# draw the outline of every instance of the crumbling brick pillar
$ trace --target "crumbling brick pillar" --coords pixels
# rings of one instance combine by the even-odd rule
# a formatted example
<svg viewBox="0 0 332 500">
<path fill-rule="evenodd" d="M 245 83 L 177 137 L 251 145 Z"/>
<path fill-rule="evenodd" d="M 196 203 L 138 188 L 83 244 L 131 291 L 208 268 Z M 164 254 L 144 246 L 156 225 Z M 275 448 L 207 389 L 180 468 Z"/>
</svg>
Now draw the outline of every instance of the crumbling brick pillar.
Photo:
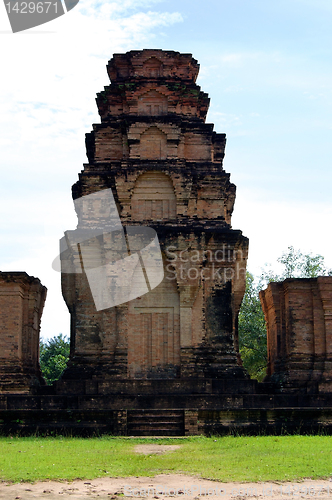
<svg viewBox="0 0 332 500">
<path fill-rule="evenodd" d="M 47 290 L 37 279 L 23 272 L 0 272 L 0 393 L 31 393 L 41 384 L 46 384 L 41 376 L 39 364 L 39 339 L 40 323 Z"/>
<path fill-rule="evenodd" d="M 259 292 L 267 327 L 267 339 L 268 361 L 267 375 L 272 380 L 276 381 L 280 387 L 295 390 L 303 388 L 309 391 L 317 391 L 328 392 L 332 391 L 332 277 L 320 277 L 309 279 L 287 279 L 282 282 L 274 282 L 269 284 L 266 290 Z"/>
<path fill-rule="evenodd" d="M 319 387 L 322 392 L 332 392 L 332 277 L 318 277 L 317 280 L 318 289 L 321 301 L 323 312 L 323 318 L 325 334 L 325 341 L 324 345 L 325 349 L 324 370 L 322 380 Z"/>
</svg>

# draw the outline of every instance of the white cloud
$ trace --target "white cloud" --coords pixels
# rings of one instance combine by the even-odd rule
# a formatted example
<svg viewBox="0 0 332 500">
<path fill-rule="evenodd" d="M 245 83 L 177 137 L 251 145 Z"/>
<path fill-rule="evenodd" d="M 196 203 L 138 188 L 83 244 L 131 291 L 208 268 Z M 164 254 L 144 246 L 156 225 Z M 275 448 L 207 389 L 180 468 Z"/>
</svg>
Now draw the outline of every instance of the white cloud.
<svg viewBox="0 0 332 500">
<path fill-rule="evenodd" d="M 20 36 L 10 39 L 10 47 L 1 53 L 1 64 L 5 71 L 1 84 L 0 104 L 2 111 L 0 118 L 0 125 L 4 132 L 1 136 L 1 145 L 15 144 L 19 140 L 20 144 L 25 143 L 28 150 L 35 142 L 35 150 L 51 145 L 55 138 L 62 137 L 69 148 L 74 138 L 81 141 L 83 136 L 80 123 L 87 133 L 92 121 L 99 120 L 93 96 L 109 83 L 104 65 L 114 52 L 126 50 L 130 47 L 142 44 L 152 36 L 153 30 L 180 22 L 182 18 L 179 13 L 157 12 L 136 12 L 140 6 L 148 6 L 157 2 L 144 0 L 137 2 L 127 0 L 123 2 L 99 3 L 94 0 L 88 0 L 81 3 L 67 15 L 52 22 L 58 33 L 45 35 L 42 43 L 40 37 L 26 37 Z M 117 12 L 117 20 L 112 17 L 113 11 Z"/>
<path fill-rule="evenodd" d="M 224 113 L 210 110 L 209 118 L 213 123 L 214 121 L 215 127 L 216 129 L 220 128 L 224 130 L 226 128 L 228 129 L 229 127 L 233 128 L 234 127 L 238 127 L 242 125 L 242 117 L 234 114 Z"/>
<path fill-rule="evenodd" d="M 237 195 L 232 223 L 234 229 L 241 229 L 244 235 L 249 237 L 249 252 L 248 269 L 254 274 L 259 275 L 261 268 L 266 264 L 271 264 L 273 268 L 278 268 L 277 259 L 290 245 L 304 253 L 321 254 L 325 259 L 325 263 L 328 268 L 332 268 L 332 259 L 330 250 L 331 242 L 331 237 L 329 233 L 330 222 L 332 218 L 332 207 L 330 203 L 324 203 L 300 202 L 269 200 L 258 191 L 241 188 Z"/>
</svg>

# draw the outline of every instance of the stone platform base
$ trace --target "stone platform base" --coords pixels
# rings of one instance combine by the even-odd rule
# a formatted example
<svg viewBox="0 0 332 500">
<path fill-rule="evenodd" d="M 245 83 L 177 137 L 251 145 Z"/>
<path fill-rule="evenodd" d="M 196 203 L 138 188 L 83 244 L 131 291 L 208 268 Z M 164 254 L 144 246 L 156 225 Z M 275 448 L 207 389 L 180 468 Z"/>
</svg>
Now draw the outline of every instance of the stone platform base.
<svg viewBox="0 0 332 500">
<path fill-rule="evenodd" d="M 269 384 L 255 384 L 254 391 L 223 392 L 227 387 L 226 381 L 220 381 L 212 392 L 213 383 L 206 382 L 211 391 L 187 394 L 182 393 L 168 394 L 158 391 L 154 394 L 121 394 L 118 387 L 115 393 L 106 395 L 90 394 L 76 394 L 66 395 L 56 394 L 53 387 L 42 388 L 43 394 L 33 395 L 5 394 L 0 396 L 0 432 L 7 434 L 11 433 L 27 434 L 36 433 L 45 434 L 56 433 L 60 434 L 90 436 L 104 433 L 121 436 L 172 436 L 207 435 L 237 433 L 247 434 L 320 433 L 332 434 L 332 393 L 318 394 L 271 393 Z"/>
<path fill-rule="evenodd" d="M 201 378 L 192 377 L 188 378 L 160 379 L 115 379 L 105 377 L 102 379 L 93 378 L 87 379 L 61 379 L 56 382 L 54 389 L 57 395 L 83 395 L 108 396 L 117 399 L 126 396 L 130 398 L 141 398 L 144 396 L 149 396 L 155 398 L 165 395 L 169 398 L 180 395 L 185 398 L 193 395 L 197 395 L 244 394 L 252 394 L 257 393 L 258 389 L 263 384 L 258 384 L 257 380 L 252 380 L 248 378 L 225 378 L 221 379 Z M 264 384 L 264 390 L 272 389 L 274 384 Z"/>
<path fill-rule="evenodd" d="M 44 435 L 93 436 L 104 434 L 119 436 L 175 436 L 247 434 L 245 435 L 267 434 L 277 435 L 284 434 L 332 434 L 332 407 L 326 408 L 285 408 L 271 409 L 203 410 L 192 409 L 172 410 L 124 410 L 120 411 L 112 410 L 15 410 L 1 410 L 0 415 L 0 433 L 5 434 L 29 435 L 34 434 Z"/>
</svg>

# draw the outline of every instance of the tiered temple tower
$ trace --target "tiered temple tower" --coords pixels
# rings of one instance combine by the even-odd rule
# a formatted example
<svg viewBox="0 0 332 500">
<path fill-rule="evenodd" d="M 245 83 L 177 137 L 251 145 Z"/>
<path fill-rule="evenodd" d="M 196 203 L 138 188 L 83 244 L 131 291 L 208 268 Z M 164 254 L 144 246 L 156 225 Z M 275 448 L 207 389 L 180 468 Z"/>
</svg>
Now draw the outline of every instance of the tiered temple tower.
<svg viewBox="0 0 332 500">
<path fill-rule="evenodd" d="M 195 82 L 200 67 L 190 54 L 158 50 L 143 50 L 114 55 L 106 67 L 112 83 L 98 94 L 96 99 L 101 120 L 86 137 L 88 162 L 73 189 L 73 199 L 77 200 L 111 188 L 123 227 L 151 227 L 157 232 L 163 258 L 164 278 L 157 287 L 143 295 L 120 305 L 100 310 L 96 308 L 85 272 L 62 274 L 63 294 L 71 315 L 71 356 L 69 366 L 59 385 L 62 391 L 70 386 L 75 391 L 107 393 L 115 379 L 204 379 L 247 378 L 239 362 L 237 350 L 237 316 L 244 292 L 248 241 L 240 231 L 230 228 L 236 189 L 223 167 L 226 136 L 213 131 L 213 125 L 205 123 L 210 99 Z M 102 202 L 91 204 L 82 210 L 78 209 L 78 231 L 95 230 L 101 234 L 89 240 L 85 248 L 90 268 L 97 268 L 114 259 L 114 241 L 99 227 L 103 218 Z M 62 254 L 62 263 L 80 262 L 81 254 L 74 246 Z"/>
</svg>

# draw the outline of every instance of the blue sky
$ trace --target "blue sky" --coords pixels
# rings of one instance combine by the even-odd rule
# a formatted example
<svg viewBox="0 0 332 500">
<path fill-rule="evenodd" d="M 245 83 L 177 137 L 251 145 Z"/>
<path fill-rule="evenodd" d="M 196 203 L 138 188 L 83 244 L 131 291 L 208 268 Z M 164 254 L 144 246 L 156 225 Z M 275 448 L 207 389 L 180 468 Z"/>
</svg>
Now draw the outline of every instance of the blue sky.
<svg viewBox="0 0 332 500">
<path fill-rule="evenodd" d="M 60 292 L 60 276 L 50 268 L 58 249 L 58 240 L 64 230 L 74 228 L 76 224 L 71 198 L 71 187 L 86 161 L 84 135 L 98 119 L 94 97 L 108 82 L 105 66 L 113 53 L 146 48 L 158 48 L 192 53 L 201 66 L 198 83 L 211 99 L 207 122 L 215 123 L 215 131 L 228 134 L 224 167 L 238 188 L 232 227 L 242 230 L 250 240 L 248 268 L 257 275 L 266 262 L 275 265 L 278 256 L 291 245 L 307 253 L 322 254 L 332 268 L 331 235 L 332 202 L 331 197 L 332 176 L 331 161 L 332 129 L 332 4 L 330 0 L 208 0 L 204 2 L 193 0 L 131 0 L 100 2 L 92 0 L 80 0 L 79 5 L 67 14 L 45 25 L 12 35 L 3 3 L 0 7 L 1 76 L 0 85 L 0 127 L 1 171 L 0 198 L 1 270 L 22 270 L 39 277 L 49 290 L 42 322 L 42 336 L 49 337 L 60 333 L 69 334 L 69 317 Z"/>
</svg>

